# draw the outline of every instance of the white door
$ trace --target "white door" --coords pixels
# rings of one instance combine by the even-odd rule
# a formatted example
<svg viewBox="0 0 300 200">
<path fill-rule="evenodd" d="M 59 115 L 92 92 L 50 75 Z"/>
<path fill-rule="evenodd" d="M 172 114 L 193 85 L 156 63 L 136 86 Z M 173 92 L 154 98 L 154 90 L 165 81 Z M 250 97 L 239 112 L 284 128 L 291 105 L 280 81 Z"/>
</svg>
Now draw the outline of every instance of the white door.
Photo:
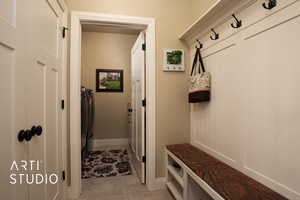
<svg viewBox="0 0 300 200">
<path fill-rule="evenodd" d="M 62 110 L 60 106 L 62 91 L 61 87 L 62 79 L 62 25 L 61 21 L 63 12 L 57 4 L 52 1 L 42 1 L 30 0 L 31 6 L 35 8 L 30 10 L 30 38 L 27 39 L 31 42 L 30 63 L 27 67 L 28 72 L 31 78 L 27 81 L 28 123 L 27 127 L 40 126 L 43 130 L 41 136 L 34 136 L 29 143 L 29 160 L 41 160 L 41 168 L 37 173 L 48 174 L 46 175 L 56 174 L 58 178 L 56 184 L 34 184 L 29 186 L 29 194 L 30 200 L 59 200 L 63 198 L 63 186 L 61 174 L 63 170 L 62 151 L 62 133 L 61 128 L 62 114 Z M 54 175 L 52 180 L 56 181 Z"/>
<path fill-rule="evenodd" d="M 27 200 L 28 195 L 27 186 L 23 184 L 10 184 L 10 175 L 13 173 L 19 174 L 24 172 L 13 170 L 15 171 L 10 171 L 13 161 L 26 160 L 27 158 L 27 144 L 18 142 L 17 137 L 19 131 L 26 128 L 26 107 L 25 96 L 26 96 L 24 83 L 27 74 L 26 67 L 28 64 L 25 53 L 27 48 L 26 41 L 26 28 L 27 24 L 25 22 L 27 18 L 26 13 L 21 10 L 26 7 L 26 1 L 19 1 L 17 4 L 16 0 L 1 0 L 0 3 L 0 94 L 0 133 L 1 137 L 0 144 L 0 191 L 1 199 L 12 200 Z"/>
<path fill-rule="evenodd" d="M 62 170 L 61 115 L 60 105 L 61 93 L 61 59 L 62 52 L 61 43 L 62 37 L 60 23 L 63 11 L 56 1 L 42 1 L 28 0 L 24 1 L 8 0 L 1 0 L 0 5 L 0 90 L 1 94 L 0 103 L 0 124 L 1 129 L 0 156 L 1 160 L 0 165 L 0 191 L 1 199 L 14 200 L 58 200 L 63 199 L 61 174 Z M 50 174 L 54 173 L 58 175 L 58 184 L 52 184 L 26 184 L 23 179 L 23 184 L 10 184 L 10 173 L 26 173 L 31 174 L 36 172 L 43 174 Z M 14 160 L 19 163 L 22 160 L 39 160 L 41 165 L 41 170 L 37 171 L 35 166 L 32 171 L 9 171 Z M 43 129 L 42 135 L 32 137 L 30 141 L 25 141 L 19 142 L 17 138 L 20 130 L 29 130 L 33 126 L 41 126 Z M 28 165 L 27 170 L 30 169 Z"/>
<path fill-rule="evenodd" d="M 133 153 L 133 163 L 139 177 L 142 183 L 145 183 L 145 163 L 143 160 L 145 157 L 145 106 L 143 106 L 143 102 L 145 99 L 145 50 L 142 49 L 145 43 L 145 33 L 141 32 L 139 36 L 132 49 L 131 54 L 131 62 L 132 68 L 131 66 L 132 84 L 132 110 L 133 108 L 132 117 L 132 127 L 131 142 L 131 146 Z"/>
</svg>

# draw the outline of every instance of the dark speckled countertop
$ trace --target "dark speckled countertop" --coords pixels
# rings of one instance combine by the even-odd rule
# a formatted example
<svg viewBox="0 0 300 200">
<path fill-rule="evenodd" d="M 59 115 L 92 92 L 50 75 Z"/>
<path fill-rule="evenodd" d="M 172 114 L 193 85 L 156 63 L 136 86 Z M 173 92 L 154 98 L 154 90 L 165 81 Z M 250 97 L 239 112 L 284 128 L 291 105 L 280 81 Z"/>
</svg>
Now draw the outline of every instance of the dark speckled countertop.
<svg viewBox="0 0 300 200">
<path fill-rule="evenodd" d="M 194 172 L 212 188 L 222 197 L 227 200 L 289 200 L 269 188 L 261 184 L 253 179 L 222 162 L 213 157 L 197 148 L 189 144 L 177 144 L 175 145 L 168 145 L 167 148 L 169 151 L 175 155 L 182 161 Z"/>
</svg>

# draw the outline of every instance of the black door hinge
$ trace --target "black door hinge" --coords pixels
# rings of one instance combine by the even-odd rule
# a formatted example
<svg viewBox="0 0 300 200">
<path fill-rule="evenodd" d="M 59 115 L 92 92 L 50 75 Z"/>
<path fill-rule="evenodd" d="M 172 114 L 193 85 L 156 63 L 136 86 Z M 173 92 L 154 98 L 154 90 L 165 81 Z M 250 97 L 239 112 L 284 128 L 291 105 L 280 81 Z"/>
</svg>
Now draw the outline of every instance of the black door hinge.
<svg viewBox="0 0 300 200">
<path fill-rule="evenodd" d="M 146 99 L 143 99 L 142 102 L 142 106 L 145 107 L 146 107 Z"/>
<path fill-rule="evenodd" d="M 145 51 L 146 51 L 146 44 L 144 42 L 142 45 L 142 50 Z"/>
<path fill-rule="evenodd" d="M 66 31 L 69 29 L 66 27 L 62 27 L 62 36 L 64 39 L 66 35 Z"/>
<path fill-rule="evenodd" d="M 65 171 L 62 171 L 62 180 L 65 181 L 66 175 L 65 176 Z"/>
<path fill-rule="evenodd" d="M 65 101 L 63 100 L 61 100 L 61 109 L 64 110 L 65 106 Z"/>
<path fill-rule="evenodd" d="M 142 158 L 142 162 L 145 163 L 146 163 L 146 156 L 143 156 Z"/>
</svg>

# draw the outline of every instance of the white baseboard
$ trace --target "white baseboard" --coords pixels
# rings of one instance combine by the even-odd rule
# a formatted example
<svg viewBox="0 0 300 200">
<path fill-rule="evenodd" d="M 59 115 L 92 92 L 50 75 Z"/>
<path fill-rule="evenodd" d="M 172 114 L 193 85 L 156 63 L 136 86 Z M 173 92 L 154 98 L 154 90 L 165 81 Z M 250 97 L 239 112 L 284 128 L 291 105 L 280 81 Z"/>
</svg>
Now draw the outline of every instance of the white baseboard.
<svg viewBox="0 0 300 200">
<path fill-rule="evenodd" d="M 165 189 L 166 187 L 166 177 L 159 177 L 161 178 L 156 178 L 148 187 L 149 190 L 151 191 Z"/>
<path fill-rule="evenodd" d="M 92 143 L 92 149 L 95 150 L 96 150 L 105 146 L 124 146 L 129 144 L 128 138 L 118 138 L 116 139 L 95 139 L 91 141 Z"/>
</svg>

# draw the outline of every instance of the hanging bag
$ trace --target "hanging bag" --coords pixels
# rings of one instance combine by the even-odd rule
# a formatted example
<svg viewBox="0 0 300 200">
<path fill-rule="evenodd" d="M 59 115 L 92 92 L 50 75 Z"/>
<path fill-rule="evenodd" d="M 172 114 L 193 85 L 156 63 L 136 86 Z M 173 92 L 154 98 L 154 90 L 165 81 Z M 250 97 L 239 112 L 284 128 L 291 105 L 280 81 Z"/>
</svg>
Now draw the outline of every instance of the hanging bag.
<svg viewBox="0 0 300 200">
<path fill-rule="evenodd" d="M 211 76 L 209 72 L 206 72 L 200 50 L 200 48 L 196 47 L 196 52 L 193 63 L 190 80 L 189 97 L 189 103 L 195 103 L 199 102 L 208 101 L 210 100 L 210 82 Z M 199 61 L 198 70 L 198 74 L 197 71 L 197 62 Z"/>
</svg>

